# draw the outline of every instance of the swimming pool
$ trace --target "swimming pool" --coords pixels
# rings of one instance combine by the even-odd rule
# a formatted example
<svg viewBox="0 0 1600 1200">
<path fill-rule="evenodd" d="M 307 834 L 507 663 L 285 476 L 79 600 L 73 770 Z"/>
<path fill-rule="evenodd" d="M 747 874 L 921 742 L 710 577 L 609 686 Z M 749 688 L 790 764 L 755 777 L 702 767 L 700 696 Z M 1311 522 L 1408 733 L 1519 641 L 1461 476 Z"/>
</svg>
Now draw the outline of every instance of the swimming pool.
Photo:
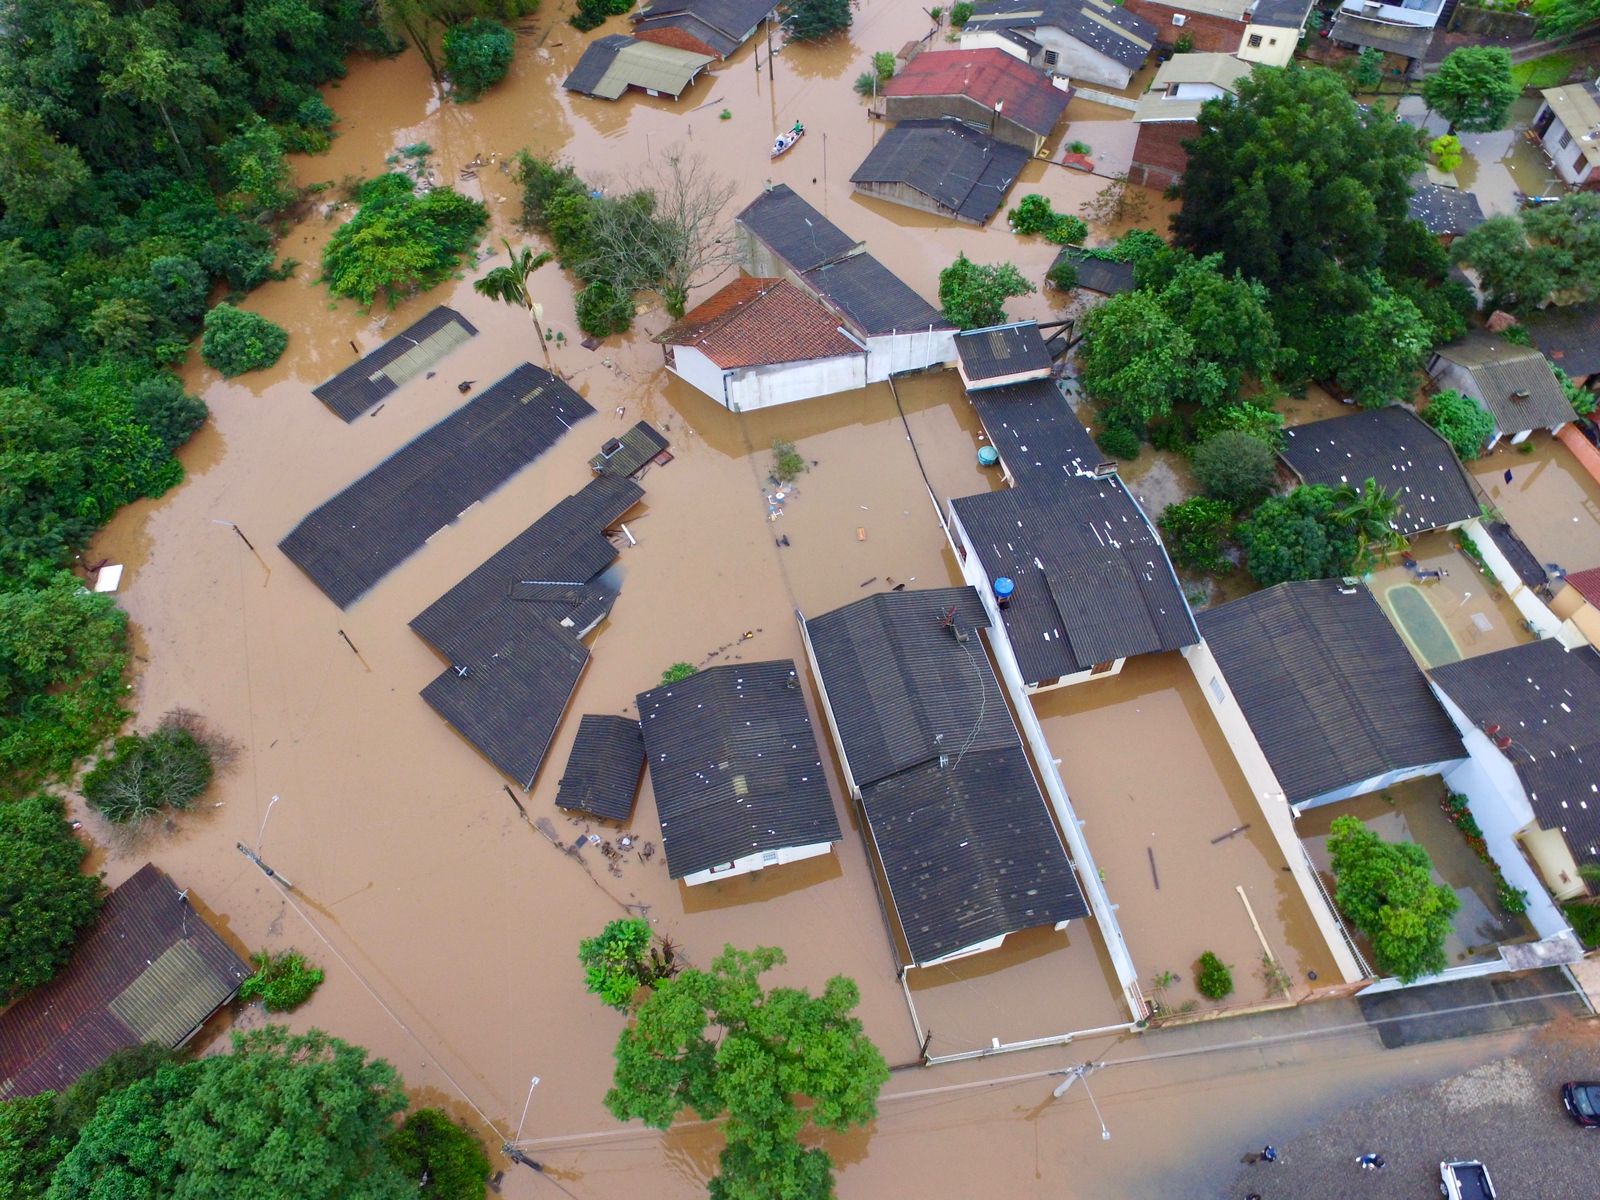
<svg viewBox="0 0 1600 1200">
<path fill-rule="evenodd" d="M 1393 585 L 1386 591 L 1384 599 L 1401 634 L 1429 668 L 1459 661 L 1464 657 L 1457 643 L 1419 586 L 1411 583 Z"/>
</svg>

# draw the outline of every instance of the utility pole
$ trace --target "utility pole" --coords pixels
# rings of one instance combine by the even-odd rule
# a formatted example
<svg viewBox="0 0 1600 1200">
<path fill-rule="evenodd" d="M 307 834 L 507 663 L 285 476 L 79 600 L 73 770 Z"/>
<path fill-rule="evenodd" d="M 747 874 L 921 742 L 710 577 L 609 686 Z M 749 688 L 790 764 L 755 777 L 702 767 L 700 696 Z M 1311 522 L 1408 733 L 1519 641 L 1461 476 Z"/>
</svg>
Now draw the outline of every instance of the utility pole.
<svg viewBox="0 0 1600 1200">
<path fill-rule="evenodd" d="M 294 886 L 288 879 L 275 872 L 272 868 L 265 863 L 257 853 L 241 843 L 236 843 L 236 848 L 262 871 L 264 875 L 280 884 L 289 890 L 293 890 Z"/>
<path fill-rule="evenodd" d="M 1097 1119 L 1100 1123 L 1102 1141 L 1111 1140 L 1111 1134 L 1105 1123 L 1087 1082 L 1087 1076 L 1105 1064 L 1088 1062 L 1064 1071 L 1052 1073 L 1067 1076 L 1064 1082 L 1056 1087 L 1052 1095 L 1052 1099 L 1059 1099 L 1077 1082 L 1082 1081 Z"/>
</svg>

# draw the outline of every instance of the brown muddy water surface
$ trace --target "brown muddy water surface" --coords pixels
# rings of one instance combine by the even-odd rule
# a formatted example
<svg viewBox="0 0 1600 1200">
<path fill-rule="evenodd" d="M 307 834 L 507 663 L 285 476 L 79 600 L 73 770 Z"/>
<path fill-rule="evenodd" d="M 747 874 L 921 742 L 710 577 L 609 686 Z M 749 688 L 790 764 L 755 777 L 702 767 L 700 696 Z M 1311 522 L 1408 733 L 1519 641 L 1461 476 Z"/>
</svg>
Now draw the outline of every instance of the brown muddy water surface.
<svg viewBox="0 0 1600 1200">
<path fill-rule="evenodd" d="M 273 547 L 302 516 L 459 405 L 458 381 L 485 386 L 522 361 L 542 361 L 524 315 L 476 296 L 466 277 L 389 311 L 362 312 L 314 283 L 320 248 L 347 210 L 310 216 L 286 235 L 281 251 L 307 265 L 246 301 L 290 331 L 289 351 L 277 368 L 228 383 L 192 359 L 185 374 L 214 417 L 181 453 L 190 479 L 166 497 L 124 509 L 88 553 L 128 565 L 121 600 L 133 619 L 139 728 L 178 704 L 200 712 L 242 752 L 208 798 L 216 805 L 133 847 L 96 851 L 112 885 L 151 859 L 187 887 L 241 951 L 297 945 L 328 968 L 328 982 L 289 1024 L 328 1028 L 395 1062 L 419 1094 L 471 1120 L 457 1084 L 503 1135 L 514 1129 L 533 1075 L 540 1075 L 525 1137 L 616 1129 L 601 1102 L 622 1017 L 584 994 L 575 943 L 636 904 L 699 965 L 729 944 L 781 943 L 790 957 L 776 980 L 814 987 L 836 972 L 860 981 L 862 1019 L 892 1063 L 917 1053 L 860 836 L 824 751 L 846 834 L 831 857 L 689 890 L 669 880 L 660 856 L 610 871 L 597 853 L 568 857 L 517 816 L 503 778 L 430 711 L 416 693 L 444 667 L 405 623 L 512 536 L 589 478 L 586 460 L 604 440 L 644 417 L 668 433 L 675 461 L 645 473 L 646 501 L 619 560 L 621 599 L 590 642 L 595 655 L 526 805 L 567 843 L 588 827 L 555 810 L 552 799 L 581 713 L 625 713 L 667 665 L 802 656 L 796 620 L 896 584 L 937 585 L 957 579 L 931 501 L 1000 485 L 974 461 L 982 435 L 952 373 L 899 384 L 900 410 L 887 386 L 739 418 L 667 375 L 651 337 L 668 319 L 654 308 L 633 335 L 581 350 L 567 280 L 552 265 L 534 279 L 548 328 L 566 335 L 552 357 L 598 413 L 438 536 L 342 614 Z M 706 154 L 745 204 L 768 179 L 790 182 L 927 297 L 959 249 L 982 261 L 1012 260 L 1037 281 L 1054 255 L 1049 244 L 850 197 L 847 176 L 880 133 L 848 86 L 875 50 L 897 48 L 929 27 L 915 6 L 866 0 L 849 39 L 781 51 L 774 70 L 748 46 L 674 104 L 633 96 L 609 105 L 558 88 L 589 39 L 563 23 L 570 5 L 554 5 L 525 27 L 511 78 L 476 106 L 440 104 L 418 55 L 357 63 L 327 97 L 342 119 L 331 153 L 295 162 L 301 183 L 373 176 L 400 147 L 427 141 L 436 178 L 483 197 L 494 213 L 488 252 L 520 214 L 505 162 L 519 147 L 569 158 L 586 178 L 622 184 L 632 164 L 675 143 Z M 1066 1165 L 1099 1144 L 1058 1118 L 1045 1128 L 1027 1111 L 968 1100 L 933 1117 L 884 1116 L 870 1133 L 834 1142 L 843 1195 L 885 1195 L 959 1146 L 963 1181 L 1006 1179 L 1038 1195 L 1098 1195 L 1109 1170 L 1136 1177 L 1145 1162 L 1129 1138 L 1098 1166 Z M 1096 931 L 1082 922 L 916 983 L 919 1005 L 942 1050 L 1108 1023 L 1118 1007 Z M 1141 792 L 1156 790 L 1151 739 L 1197 772 L 1193 808 L 1166 836 L 1187 839 L 1234 823 L 1237 784 L 1193 720 L 1194 696 L 1162 664 L 1080 696 L 1089 748 L 1067 763 L 1068 787 L 1115 804 L 1114 764 L 1131 763 Z M 370 415 L 345 426 L 309 390 L 439 302 L 459 308 L 482 333 Z M 642 1176 L 659 1196 L 697 1195 L 715 1162 L 716 1136 L 690 1128 L 661 1140 L 631 1129 L 631 1157 L 552 1157 L 554 1175 L 581 1196 L 636 1195 Z M 1135 837 L 1098 814 L 1114 885 L 1161 965 L 1185 966 L 1204 940 L 1246 969 L 1255 959 L 1236 898 L 1204 896 L 1173 930 L 1156 929 L 1165 908 L 1136 897 L 1138 870 L 1110 848 Z M 1250 838 L 1217 849 L 1296 968 L 1319 961 Z M 1039 190 L 1069 212 L 1105 184 L 1036 160 L 1013 195 Z M 770 519 L 770 444 L 782 436 L 814 463 Z M 1110 149 L 1129 136 L 1116 111 L 1092 106 L 1059 132 Z M 234 847 L 257 845 L 316 922 L 315 931 Z M 767 159 L 771 136 L 799 116 L 813 133 L 779 163 Z M 1011 315 L 1047 318 L 1065 304 L 1059 293 L 1015 302 Z M 647 780 L 630 831 L 660 841 Z M 526 1170 L 507 1178 L 507 1196 L 548 1191 Z M 1163 881 L 1176 898 L 1186 871 L 1174 855 Z M 1177 1153 L 1189 1135 L 1173 1127 L 1165 1138 Z M 1215 937 L 1192 923 L 1215 913 Z"/>
</svg>

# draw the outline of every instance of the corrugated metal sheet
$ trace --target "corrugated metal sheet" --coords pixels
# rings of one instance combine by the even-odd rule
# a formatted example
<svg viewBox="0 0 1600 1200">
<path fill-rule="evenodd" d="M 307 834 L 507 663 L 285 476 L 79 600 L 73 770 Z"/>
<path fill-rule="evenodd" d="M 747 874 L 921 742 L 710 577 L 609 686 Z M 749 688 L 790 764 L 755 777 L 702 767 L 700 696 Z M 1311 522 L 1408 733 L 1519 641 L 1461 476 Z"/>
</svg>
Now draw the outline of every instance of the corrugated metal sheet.
<svg viewBox="0 0 1600 1200">
<path fill-rule="evenodd" d="M 1298 803 L 1396 770 L 1464 758 L 1462 742 L 1400 637 L 1365 585 L 1347 591 L 1335 579 L 1281 584 L 1198 614 L 1199 626 L 1257 740 L 1291 803 Z"/>
<path fill-rule="evenodd" d="M 716 666 L 682 681 L 639 694 L 638 705 L 670 877 L 676 879 L 759 852 L 839 840 L 840 831 L 813 730 L 792 660 Z"/>
<path fill-rule="evenodd" d="M 331 379 L 313 390 L 314 395 L 345 421 L 352 421 L 406 382 L 430 368 L 479 331 L 460 314 L 447 306 L 440 306 Z"/>
<path fill-rule="evenodd" d="M 582 719 L 556 798 L 557 807 L 586 812 L 598 817 L 625 823 L 631 816 L 639 787 L 645 756 L 643 739 L 638 721 L 611 715 L 586 714 Z"/>
<path fill-rule="evenodd" d="M 1026 150 L 973 130 L 958 121 L 946 119 L 935 121 L 903 121 L 884 133 L 850 178 L 856 184 L 902 183 L 927 196 L 961 218 L 984 225 L 1004 203 L 1007 192 L 1031 157 Z"/>
<path fill-rule="evenodd" d="M 457 516 L 555 444 L 578 421 L 595 410 L 565 383 L 542 369 L 525 363 L 424 433 L 302 520 L 278 545 L 339 608 L 347 607 Z"/>
<path fill-rule="evenodd" d="M 590 460 L 590 466 L 598 475 L 633 478 L 648 463 L 669 446 L 669 440 L 646 421 L 641 421 L 620 437 L 621 448 L 607 456 L 603 451 Z"/>
<path fill-rule="evenodd" d="M 149 1029 L 173 1046 L 232 993 L 250 969 L 200 917 L 168 877 L 148 863 L 109 896 L 97 920 L 80 940 L 70 961 L 51 982 L 24 995 L 0 1015 L 0 1098 L 62 1088 L 118 1050 L 141 1041 L 139 1029 Z M 111 1011 L 111 1005 L 132 988 L 138 996 L 128 1009 L 140 1026 L 136 1030 Z M 180 1015 L 164 1022 L 155 1015 L 163 1006 Z M 185 947 L 159 967 L 169 950 Z"/>
<path fill-rule="evenodd" d="M 736 221 L 799 274 L 849 255 L 858 244 L 800 196 L 788 184 L 779 184 L 763 191 L 761 195 L 738 214 Z"/>
<path fill-rule="evenodd" d="M 1031 321 L 991 328 L 966 331 L 956 336 L 955 342 L 965 375 L 971 380 L 981 380 L 1051 369 L 1052 361 L 1036 323 Z"/>
<path fill-rule="evenodd" d="M 863 253 L 850 256 L 807 272 L 803 281 L 863 336 L 875 336 L 931 329 L 945 330 L 953 327 L 940 310 L 931 305 L 873 256 Z"/>
</svg>

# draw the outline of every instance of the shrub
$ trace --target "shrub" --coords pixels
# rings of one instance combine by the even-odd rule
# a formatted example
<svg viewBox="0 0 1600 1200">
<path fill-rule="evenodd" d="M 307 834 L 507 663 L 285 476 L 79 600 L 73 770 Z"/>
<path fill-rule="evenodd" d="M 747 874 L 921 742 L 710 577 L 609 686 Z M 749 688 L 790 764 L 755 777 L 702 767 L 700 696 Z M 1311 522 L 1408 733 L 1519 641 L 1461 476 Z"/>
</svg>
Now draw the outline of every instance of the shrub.
<svg viewBox="0 0 1600 1200">
<path fill-rule="evenodd" d="M 138 822 L 164 809 L 186 810 L 204 793 L 214 776 L 213 742 L 195 716 L 175 710 L 149 735 L 130 734 L 115 739 L 111 753 L 101 758 L 83 779 L 82 791 L 86 799 L 108 820 L 119 825 Z"/>
<path fill-rule="evenodd" d="M 444 68 L 453 85 L 452 96 L 456 101 L 473 101 L 505 77 L 515 56 L 515 36 L 512 30 L 499 22 L 480 17 L 462 24 L 451 26 L 443 35 Z"/>
<path fill-rule="evenodd" d="M 1206 573 L 1220 573 L 1231 569 L 1232 564 L 1222 553 L 1222 547 L 1232 525 L 1232 507 L 1224 501 L 1199 497 L 1168 505 L 1159 518 L 1159 525 L 1173 559 L 1182 566 Z"/>
<path fill-rule="evenodd" d="M 443 186 L 417 196 L 411 177 L 395 171 L 363 184 L 356 196 L 361 206 L 356 216 L 335 231 L 323 252 L 323 277 L 334 293 L 371 305 L 380 291 L 386 293 L 392 306 L 399 298 L 433 286 L 452 273 L 489 217 L 485 205 Z"/>
<path fill-rule="evenodd" d="M 1078 278 L 1077 266 L 1070 258 L 1060 257 L 1047 271 L 1046 280 L 1050 285 L 1064 291 L 1069 291 L 1077 286 Z"/>
<path fill-rule="evenodd" d="M 881 51 L 873 53 L 872 60 L 872 68 L 880 83 L 886 82 L 894 76 L 896 68 L 896 56 L 891 52 Z"/>
<path fill-rule="evenodd" d="M 1464 152 L 1459 138 L 1451 134 L 1446 134 L 1433 139 L 1429 145 L 1429 150 L 1440 170 L 1448 173 L 1456 170 L 1463 160 Z"/>
<path fill-rule="evenodd" d="M 240 309 L 224 302 L 213 307 L 205 315 L 201 350 L 203 361 L 229 378 L 275 364 L 287 346 L 288 334 L 284 329 L 260 314 Z"/>
<path fill-rule="evenodd" d="M 1594 414 L 1597 404 L 1597 398 L 1594 392 L 1579 387 L 1561 367 L 1552 365 L 1552 371 L 1578 416 L 1588 416 Z M 1512 327 L 1521 330 L 1520 326 Z"/>
<path fill-rule="evenodd" d="M 975 4 L 965 0 L 961 0 L 954 4 L 950 11 L 951 21 L 952 26 L 959 29 L 964 27 L 975 12 Z"/>
<path fill-rule="evenodd" d="M 1425 975 L 1439 973 L 1449 965 L 1443 945 L 1460 902 L 1450 888 L 1431 882 L 1432 864 L 1425 850 L 1411 842 L 1391 843 L 1382 840 L 1353 816 L 1341 816 L 1333 820 L 1327 844 L 1336 881 L 1335 902 L 1371 943 L 1378 969 L 1408 984 Z"/>
<path fill-rule="evenodd" d="M 603 337 L 628 331 L 631 327 L 634 313 L 632 296 L 622 293 L 607 280 L 596 280 L 580 291 L 575 298 L 575 310 L 580 328 L 586 333 L 596 337 Z"/>
<path fill-rule="evenodd" d="M 1201 994 L 1209 999 L 1220 1000 L 1232 993 L 1234 987 L 1230 968 L 1213 952 L 1207 951 L 1200 956 L 1197 964 L 1196 985 Z"/>
<path fill-rule="evenodd" d="M 1004 303 L 1011 298 L 1031 294 L 1036 291 L 1012 263 L 988 264 L 973 263 L 962 251 L 955 262 L 941 272 L 939 278 L 939 299 L 946 318 L 962 329 L 981 328 L 1005 323 Z"/>
<path fill-rule="evenodd" d="M 675 953 L 670 943 L 653 949 L 653 934 L 648 922 L 641 918 L 624 918 L 609 922 L 599 936 L 581 940 L 579 950 L 579 959 L 585 970 L 587 991 L 600 997 L 605 1004 L 621 1011 L 627 1011 L 638 988 L 650 986 L 676 973 Z"/>
<path fill-rule="evenodd" d="M 1600 947 L 1600 905 L 1584 902 L 1569 902 L 1562 905 L 1562 910 L 1574 931 L 1587 948 L 1592 949 Z"/>
<path fill-rule="evenodd" d="M 297 951 L 290 950 L 272 954 L 262 950 L 251 956 L 257 970 L 240 984 L 239 997 L 246 1002 L 260 999 L 268 1012 L 290 1011 L 304 1003 L 324 980 L 324 971 L 313 966 Z"/>
<path fill-rule="evenodd" d="M 1465 461 L 1474 459 L 1481 455 L 1488 440 L 1493 434 L 1495 426 L 1494 418 L 1473 399 L 1455 390 L 1446 390 L 1435 395 L 1421 415 L 1426 423 L 1435 429 L 1451 445 L 1458 457 Z"/>
<path fill-rule="evenodd" d="M 424 1108 L 408 1115 L 403 1124 L 386 1140 L 385 1147 L 389 1156 L 407 1178 L 417 1184 L 417 1195 L 433 1200 L 482 1200 L 490 1171 L 490 1162 L 477 1136 L 439 1109 Z"/>
<path fill-rule="evenodd" d="M 790 483 L 809 468 L 803 456 L 799 454 L 792 442 L 776 439 L 773 443 L 773 474 L 781 483 Z"/>
<path fill-rule="evenodd" d="M 1510 915 L 1520 915 L 1527 911 L 1529 898 L 1526 890 L 1515 887 L 1502 878 L 1498 883 L 1497 892 L 1498 900 L 1504 912 Z"/>
<path fill-rule="evenodd" d="M 1092 153 L 1092 149 L 1091 145 L 1080 140 L 1073 140 L 1068 142 L 1065 149 L 1067 153 L 1086 155 Z"/>
<path fill-rule="evenodd" d="M 1095 435 L 1096 443 L 1102 451 L 1113 457 L 1130 461 L 1138 457 L 1141 449 L 1142 441 L 1138 431 L 1126 424 L 1118 422 L 1106 422 Z"/>
<path fill-rule="evenodd" d="M 1055 213 L 1047 198 L 1037 194 L 1030 194 L 1008 213 L 1008 220 L 1016 233 L 1027 235 L 1037 234 L 1057 245 L 1081 243 L 1087 235 L 1087 226 L 1079 217 Z"/>
<path fill-rule="evenodd" d="M 1248 433 L 1227 430 L 1198 445 L 1193 454 L 1193 465 L 1196 476 L 1209 497 L 1228 502 L 1237 510 L 1247 507 L 1261 499 L 1271 490 L 1276 477 L 1275 455 L 1271 446 Z"/>
<path fill-rule="evenodd" d="M 669 685 L 686 679 L 697 673 L 697 668 L 689 663 L 680 661 L 674 663 L 662 673 L 662 685 Z"/>
<path fill-rule="evenodd" d="M 853 90 L 862 97 L 870 97 L 875 95 L 879 80 L 878 76 L 872 71 L 865 71 L 858 76 L 853 85 Z"/>
<path fill-rule="evenodd" d="M 576 28 L 582 31 L 588 31 L 600 26 L 608 16 L 625 14 L 634 7 L 634 0 L 578 0 L 577 12 L 570 19 L 570 23 Z"/>
<path fill-rule="evenodd" d="M 1241 399 L 1222 404 L 1209 405 L 1196 414 L 1192 430 L 1195 439 L 1202 442 L 1209 440 L 1225 432 L 1245 433 L 1276 450 L 1281 448 L 1283 441 L 1284 418 L 1267 396 L 1257 396 L 1249 399 Z"/>
</svg>

